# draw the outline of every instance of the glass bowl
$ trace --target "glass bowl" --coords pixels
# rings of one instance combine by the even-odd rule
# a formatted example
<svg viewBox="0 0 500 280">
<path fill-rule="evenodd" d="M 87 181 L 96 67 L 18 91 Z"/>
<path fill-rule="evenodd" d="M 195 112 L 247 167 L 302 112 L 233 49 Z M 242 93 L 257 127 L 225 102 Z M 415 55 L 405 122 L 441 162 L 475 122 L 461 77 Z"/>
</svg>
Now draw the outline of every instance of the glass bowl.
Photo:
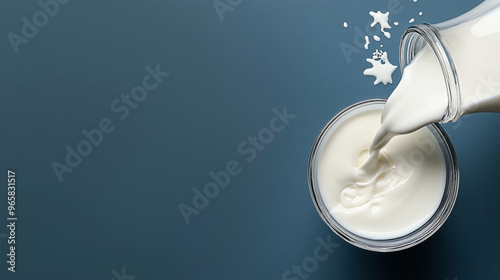
<svg viewBox="0 0 500 280">
<path fill-rule="evenodd" d="M 322 198 L 319 187 L 318 172 L 318 165 L 327 140 L 341 123 L 351 117 L 359 113 L 375 109 L 383 109 L 387 99 L 369 99 L 352 105 L 344 109 L 332 118 L 321 131 L 314 144 L 310 157 L 308 171 L 308 179 L 311 196 L 314 203 L 321 217 L 328 226 L 340 237 L 353 245 L 366 250 L 381 252 L 388 252 L 406 249 L 416 245 L 422 242 L 434 234 L 443 224 L 450 214 L 457 198 L 459 182 L 459 172 L 456 154 L 450 139 L 440 124 L 431 124 L 426 126 L 435 139 L 444 156 L 446 167 L 446 176 L 444 192 L 440 203 L 433 215 L 419 227 L 410 233 L 398 237 L 387 239 L 372 239 L 355 234 L 344 227 L 333 217 Z"/>
</svg>

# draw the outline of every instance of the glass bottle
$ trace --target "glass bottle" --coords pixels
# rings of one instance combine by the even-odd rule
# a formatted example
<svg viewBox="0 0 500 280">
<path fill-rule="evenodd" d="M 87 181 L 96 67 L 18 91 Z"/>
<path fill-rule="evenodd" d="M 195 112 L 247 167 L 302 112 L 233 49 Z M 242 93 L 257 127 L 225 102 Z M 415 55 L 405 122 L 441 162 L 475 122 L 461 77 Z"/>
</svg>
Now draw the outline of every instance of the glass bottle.
<svg viewBox="0 0 500 280">
<path fill-rule="evenodd" d="M 446 87 L 448 104 L 440 122 L 444 123 L 457 120 L 461 115 L 480 112 L 500 112 L 500 0 L 487 0 L 468 12 L 451 20 L 436 24 L 430 24 L 426 23 L 410 27 L 405 32 L 400 43 L 400 64 L 402 72 L 424 48 L 431 48 L 439 62 Z"/>
</svg>

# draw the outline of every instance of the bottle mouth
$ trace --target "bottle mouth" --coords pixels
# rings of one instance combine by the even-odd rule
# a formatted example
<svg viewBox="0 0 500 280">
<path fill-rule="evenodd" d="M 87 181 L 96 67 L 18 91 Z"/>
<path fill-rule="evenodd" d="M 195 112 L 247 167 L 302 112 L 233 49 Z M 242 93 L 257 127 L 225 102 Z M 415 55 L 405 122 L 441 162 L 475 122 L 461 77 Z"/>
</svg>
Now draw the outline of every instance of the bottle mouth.
<svg viewBox="0 0 500 280">
<path fill-rule="evenodd" d="M 403 35 L 400 44 L 400 62 L 401 72 L 403 73 L 406 66 L 411 63 L 417 54 L 427 45 L 432 49 L 438 60 L 443 74 L 448 96 L 448 108 L 444 114 L 441 123 L 454 122 L 461 116 L 461 96 L 458 76 L 451 52 L 446 42 L 440 34 L 437 28 L 427 23 L 412 26 L 407 29 Z"/>
</svg>

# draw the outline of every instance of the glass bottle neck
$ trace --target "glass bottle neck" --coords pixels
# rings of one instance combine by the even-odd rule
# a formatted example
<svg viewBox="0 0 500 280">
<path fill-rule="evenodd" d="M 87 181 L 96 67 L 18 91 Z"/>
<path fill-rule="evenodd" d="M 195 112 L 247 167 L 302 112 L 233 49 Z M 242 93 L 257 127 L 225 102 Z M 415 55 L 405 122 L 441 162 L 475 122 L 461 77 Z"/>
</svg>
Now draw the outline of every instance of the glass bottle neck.
<svg viewBox="0 0 500 280">
<path fill-rule="evenodd" d="M 453 58 L 449 48 L 446 42 L 440 34 L 437 28 L 430 24 L 425 23 L 418 25 L 409 27 L 403 35 L 400 44 L 400 63 L 401 71 L 404 72 L 405 67 L 412 62 L 415 57 L 424 47 L 429 46 L 433 51 L 439 61 L 446 86 L 448 101 L 448 107 L 442 118 L 441 123 L 446 123 L 451 121 L 455 122 L 461 115 L 461 102 L 460 85 Z"/>
</svg>

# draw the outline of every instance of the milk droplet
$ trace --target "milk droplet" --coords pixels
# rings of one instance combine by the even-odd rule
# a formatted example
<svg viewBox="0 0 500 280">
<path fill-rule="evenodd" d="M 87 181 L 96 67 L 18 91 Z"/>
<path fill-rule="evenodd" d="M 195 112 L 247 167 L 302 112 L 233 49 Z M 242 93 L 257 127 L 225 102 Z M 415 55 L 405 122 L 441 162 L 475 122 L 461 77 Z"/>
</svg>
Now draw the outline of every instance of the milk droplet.
<svg viewBox="0 0 500 280">
<path fill-rule="evenodd" d="M 413 23 L 415 21 L 414 18 L 411 18 L 409 21 L 409 23 Z"/>
<path fill-rule="evenodd" d="M 369 37 L 367 36 L 365 36 L 365 43 L 364 47 L 367 51 L 368 49 L 368 47 L 370 43 L 369 41 Z"/>
<path fill-rule="evenodd" d="M 399 24 L 399 22 L 394 22 L 393 24 L 396 26 L 400 25 Z"/>
<path fill-rule="evenodd" d="M 348 27 L 348 23 L 346 22 L 343 23 L 344 28 L 347 28 Z"/>
<path fill-rule="evenodd" d="M 373 39 L 378 42 L 379 40 L 380 42 L 380 37 L 376 35 L 375 36 L 374 34 Z"/>
<path fill-rule="evenodd" d="M 423 12 L 419 12 L 419 16 L 422 16 Z"/>
</svg>

